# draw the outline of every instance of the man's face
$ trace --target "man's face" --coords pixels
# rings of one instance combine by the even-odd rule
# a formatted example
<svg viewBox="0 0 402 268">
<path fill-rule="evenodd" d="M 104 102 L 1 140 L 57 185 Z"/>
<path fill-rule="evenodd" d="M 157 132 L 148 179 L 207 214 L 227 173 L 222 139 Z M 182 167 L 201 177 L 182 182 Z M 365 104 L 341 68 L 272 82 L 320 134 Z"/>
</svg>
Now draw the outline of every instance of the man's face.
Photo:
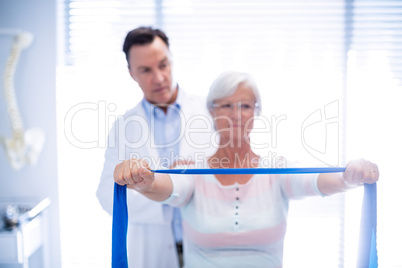
<svg viewBox="0 0 402 268">
<path fill-rule="evenodd" d="M 159 105 L 171 104 L 175 101 L 177 94 L 176 86 L 173 83 L 171 63 L 171 56 L 168 48 L 161 38 L 156 37 L 152 43 L 145 45 L 135 45 L 130 48 L 129 53 L 129 71 L 131 76 L 139 85 L 143 92 L 146 99 L 152 104 Z"/>
</svg>

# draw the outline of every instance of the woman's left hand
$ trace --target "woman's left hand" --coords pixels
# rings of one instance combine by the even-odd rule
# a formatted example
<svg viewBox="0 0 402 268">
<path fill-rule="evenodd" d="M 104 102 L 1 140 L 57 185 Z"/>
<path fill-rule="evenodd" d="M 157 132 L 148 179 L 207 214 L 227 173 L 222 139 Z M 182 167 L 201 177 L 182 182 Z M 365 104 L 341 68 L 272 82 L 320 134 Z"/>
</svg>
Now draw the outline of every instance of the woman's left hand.
<svg viewBox="0 0 402 268">
<path fill-rule="evenodd" d="M 362 159 L 358 159 L 360 160 L 355 160 L 351 161 L 347 164 L 345 172 L 343 173 L 343 177 L 346 183 L 352 185 L 358 185 L 366 183 L 371 184 L 377 182 L 379 179 L 379 170 L 376 164 L 369 161 Z"/>
</svg>

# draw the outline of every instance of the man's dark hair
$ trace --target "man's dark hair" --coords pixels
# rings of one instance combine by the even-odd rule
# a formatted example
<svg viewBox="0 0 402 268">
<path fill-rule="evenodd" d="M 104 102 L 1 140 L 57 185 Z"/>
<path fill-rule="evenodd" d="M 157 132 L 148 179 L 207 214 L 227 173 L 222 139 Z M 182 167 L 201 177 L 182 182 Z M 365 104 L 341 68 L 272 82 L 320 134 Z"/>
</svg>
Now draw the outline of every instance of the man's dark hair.
<svg viewBox="0 0 402 268">
<path fill-rule="evenodd" d="M 146 45 L 151 43 L 154 41 L 155 37 L 160 37 L 164 42 L 167 46 L 169 49 L 169 42 L 168 38 L 164 32 L 158 29 L 155 29 L 151 27 L 140 27 L 128 32 L 123 45 L 123 50 L 126 56 L 126 59 L 128 63 L 129 61 L 129 52 L 130 48 L 134 45 Z"/>
</svg>

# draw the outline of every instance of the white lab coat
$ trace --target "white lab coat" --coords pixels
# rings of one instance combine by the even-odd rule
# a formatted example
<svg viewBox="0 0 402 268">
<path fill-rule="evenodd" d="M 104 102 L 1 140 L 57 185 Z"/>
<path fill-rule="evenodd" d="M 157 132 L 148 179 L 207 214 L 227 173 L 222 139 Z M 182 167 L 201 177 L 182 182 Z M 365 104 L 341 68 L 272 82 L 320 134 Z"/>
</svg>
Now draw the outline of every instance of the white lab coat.
<svg viewBox="0 0 402 268">
<path fill-rule="evenodd" d="M 128 190 L 127 195 L 129 222 L 127 241 L 129 267 L 139 268 L 143 267 L 150 268 L 170 267 L 175 268 L 179 266 L 171 223 L 173 216 L 173 208 L 150 200 L 133 190 Z M 153 136 L 146 123 L 148 120 L 141 102 L 115 122 L 109 134 L 109 143 L 105 153 L 104 167 L 96 195 L 101 205 L 112 216 L 113 204 L 113 189 L 114 185 L 113 174 L 115 166 L 122 161 L 132 157 L 149 159 L 150 168 L 160 168 L 156 162 L 152 160 L 158 158 L 158 150 L 152 147 Z M 194 162 L 198 162 L 211 155 L 215 150 L 211 143 L 211 135 L 213 131 L 212 121 L 207 109 L 204 98 L 188 95 L 180 89 L 177 101 L 181 106 L 182 114 L 185 118 L 182 122 L 182 132 L 185 133 L 180 142 L 180 155 L 186 159 L 190 156 Z"/>
</svg>

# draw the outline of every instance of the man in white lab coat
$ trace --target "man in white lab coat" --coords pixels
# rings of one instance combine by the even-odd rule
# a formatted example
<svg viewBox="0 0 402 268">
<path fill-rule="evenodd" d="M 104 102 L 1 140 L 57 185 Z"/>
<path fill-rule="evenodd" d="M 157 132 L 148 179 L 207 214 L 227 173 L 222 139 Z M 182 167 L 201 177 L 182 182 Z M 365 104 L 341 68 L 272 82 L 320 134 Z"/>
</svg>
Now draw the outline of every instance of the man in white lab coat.
<svg viewBox="0 0 402 268">
<path fill-rule="evenodd" d="M 141 27 L 128 32 L 123 47 L 127 59 L 129 72 L 132 78 L 138 83 L 143 93 L 143 100 L 116 121 L 109 134 L 108 145 L 105 154 L 104 166 L 97 192 L 97 196 L 102 207 L 112 215 L 113 203 L 113 173 L 116 165 L 124 160 L 134 157 L 148 159 L 151 168 L 168 168 L 178 162 L 195 162 L 204 161 L 207 156 L 212 154 L 214 149 L 211 143 L 212 123 L 203 98 L 187 95 L 174 80 L 172 73 L 172 62 L 168 39 L 162 31 L 148 27 Z M 129 222 L 127 241 L 129 266 L 151 268 L 170 267 L 175 268 L 181 266 L 178 255 L 181 242 L 181 224 L 179 210 L 151 201 L 134 191 L 127 191 Z"/>
</svg>

